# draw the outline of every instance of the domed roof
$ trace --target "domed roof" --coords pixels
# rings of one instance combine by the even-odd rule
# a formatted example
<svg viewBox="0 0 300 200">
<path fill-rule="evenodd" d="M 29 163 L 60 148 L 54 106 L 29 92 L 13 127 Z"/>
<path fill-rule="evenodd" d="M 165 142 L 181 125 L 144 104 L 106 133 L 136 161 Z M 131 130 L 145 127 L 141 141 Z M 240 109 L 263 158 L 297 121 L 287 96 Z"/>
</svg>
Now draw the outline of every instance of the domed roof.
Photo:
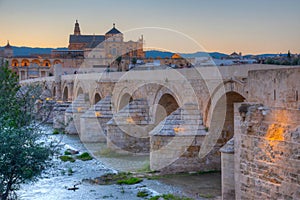
<svg viewBox="0 0 300 200">
<path fill-rule="evenodd" d="M 106 33 L 107 34 L 120 34 L 121 32 L 117 29 L 115 27 L 115 23 L 113 23 L 113 28 Z"/>
</svg>

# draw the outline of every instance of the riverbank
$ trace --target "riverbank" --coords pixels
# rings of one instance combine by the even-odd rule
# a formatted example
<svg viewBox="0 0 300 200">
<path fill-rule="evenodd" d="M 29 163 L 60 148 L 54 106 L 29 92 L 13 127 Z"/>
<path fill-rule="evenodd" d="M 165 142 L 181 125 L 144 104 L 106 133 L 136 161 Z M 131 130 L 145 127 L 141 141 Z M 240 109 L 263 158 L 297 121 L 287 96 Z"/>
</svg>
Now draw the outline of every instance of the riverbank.
<svg viewBox="0 0 300 200">
<path fill-rule="evenodd" d="M 97 178 L 109 173 L 115 173 L 118 171 L 126 171 L 118 169 L 120 165 L 129 169 L 132 167 L 139 168 L 147 163 L 147 157 L 124 156 L 102 157 L 99 155 L 94 159 L 86 161 L 77 160 L 74 162 L 64 162 L 59 159 L 59 156 L 64 154 L 67 149 L 72 149 L 80 152 L 78 153 L 88 152 L 94 155 L 93 151 L 98 149 L 91 149 L 88 144 L 82 144 L 77 136 L 73 136 L 60 134 L 56 135 L 52 134 L 53 130 L 46 126 L 44 132 L 47 136 L 48 140 L 53 141 L 58 144 L 60 149 L 58 154 L 51 161 L 49 169 L 46 169 L 42 176 L 37 182 L 31 183 L 23 184 L 17 193 L 20 199 L 40 200 L 44 199 L 51 200 L 78 200 L 87 199 L 91 200 L 96 199 L 145 199 L 137 196 L 140 191 L 145 191 L 149 194 L 148 197 L 160 194 L 169 194 L 184 195 L 192 197 L 196 199 L 204 199 L 208 198 L 213 199 L 220 194 L 220 185 L 216 179 L 220 179 L 220 175 L 214 173 L 205 175 L 187 175 L 183 176 L 177 175 L 159 177 L 151 179 L 143 178 L 142 182 L 132 185 L 120 185 L 116 184 L 104 185 L 92 184 L 83 180 Z M 76 188 L 72 190 L 69 189 Z"/>
</svg>

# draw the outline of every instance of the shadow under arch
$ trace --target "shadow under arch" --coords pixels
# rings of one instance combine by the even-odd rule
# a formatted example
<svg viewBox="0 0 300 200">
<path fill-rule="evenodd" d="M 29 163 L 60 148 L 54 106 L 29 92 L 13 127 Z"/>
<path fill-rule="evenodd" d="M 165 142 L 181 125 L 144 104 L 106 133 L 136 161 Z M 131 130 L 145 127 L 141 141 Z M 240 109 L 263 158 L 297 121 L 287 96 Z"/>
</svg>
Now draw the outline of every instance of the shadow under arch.
<svg viewBox="0 0 300 200">
<path fill-rule="evenodd" d="M 128 104 L 133 101 L 133 97 L 128 93 L 124 93 L 126 94 L 123 94 L 118 103 L 118 107 L 117 107 L 118 109 L 116 110 L 120 111 L 122 109 Z"/>
<path fill-rule="evenodd" d="M 96 92 L 93 99 L 93 104 L 96 104 L 102 99 L 100 94 L 97 92 Z"/>
<path fill-rule="evenodd" d="M 53 86 L 52 92 L 52 96 L 55 100 L 56 98 L 56 86 Z"/>
<path fill-rule="evenodd" d="M 83 94 L 83 90 L 82 87 L 80 87 L 77 89 L 76 96 L 77 97 L 81 94 Z"/>
<path fill-rule="evenodd" d="M 69 93 L 68 88 L 69 87 L 65 86 L 63 92 L 63 96 L 62 100 L 64 101 L 68 101 L 69 99 Z"/>
<path fill-rule="evenodd" d="M 160 98 L 156 106 L 155 113 L 155 118 L 154 123 L 157 124 L 161 122 L 163 120 L 168 116 L 179 108 L 179 105 L 174 96 L 168 93 L 164 93 Z"/>
<path fill-rule="evenodd" d="M 229 91 L 222 95 L 221 97 L 217 102 L 214 110 L 212 114 L 212 120 L 217 121 L 224 121 L 224 122 L 221 134 L 220 141 L 223 145 L 224 144 L 234 136 L 234 103 L 238 103 L 243 102 L 245 101 L 245 97 L 235 91 Z M 226 120 L 220 119 L 218 117 L 219 109 L 224 109 L 224 107 L 226 108 L 225 119 Z M 223 105 L 226 104 L 225 106 Z"/>
</svg>

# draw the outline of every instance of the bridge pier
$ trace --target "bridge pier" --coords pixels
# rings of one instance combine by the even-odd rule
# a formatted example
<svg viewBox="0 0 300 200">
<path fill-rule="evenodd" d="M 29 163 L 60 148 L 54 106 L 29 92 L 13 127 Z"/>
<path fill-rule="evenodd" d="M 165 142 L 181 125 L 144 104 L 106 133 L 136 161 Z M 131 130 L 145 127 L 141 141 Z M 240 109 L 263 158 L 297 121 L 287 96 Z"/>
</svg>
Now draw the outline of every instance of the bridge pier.
<svg viewBox="0 0 300 200">
<path fill-rule="evenodd" d="M 90 107 L 90 105 L 88 97 L 86 94 L 80 94 L 70 105 L 66 110 L 65 113 L 65 121 L 66 127 L 65 129 L 66 133 L 71 134 L 79 134 L 80 137 L 80 119 L 81 115 L 85 113 Z"/>
<path fill-rule="evenodd" d="M 149 107 L 147 101 L 143 99 L 135 99 L 117 113 L 114 116 L 107 124 L 107 147 L 115 151 L 122 153 L 135 153 L 142 154 L 149 153 L 150 147 L 149 133 L 153 126 L 149 125 L 150 121 L 149 112 Z"/>
<path fill-rule="evenodd" d="M 179 108 L 170 115 L 157 126 L 154 130 L 150 132 L 151 137 L 150 138 L 151 149 L 150 156 L 150 166 L 151 170 L 159 171 L 166 174 L 183 172 L 220 170 L 220 155 L 219 151 L 220 145 L 216 144 L 210 152 L 203 158 L 198 158 L 199 151 L 203 143 L 205 138 L 209 133 L 203 123 L 202 118 L 196 106 L 192 104 L 185 104 L 183 107 Z"/>
<path fill-rule="evenodd" d="M 112 107 L 111 96 L 106 96 L 105 98 L 101 100 L 90 108 L 90 109 L 83 114 L 80 119 L 80 138 L 82 142 L 106 142 L 106 138 L 107 132 L 106 124 L 113 116 L 112 111 Z"/>
<path fill-rule="evenodd" d="M 65 112 L 66 110 L 70 105 L 72 103 L 68 102 L 59 102 L 59 101 L 54 105 L 53 112 L 53 127 L 54 129 L 58 129 L 62 130 L 65 129 L 66 124 L 65 123 Z"/>
</svg>

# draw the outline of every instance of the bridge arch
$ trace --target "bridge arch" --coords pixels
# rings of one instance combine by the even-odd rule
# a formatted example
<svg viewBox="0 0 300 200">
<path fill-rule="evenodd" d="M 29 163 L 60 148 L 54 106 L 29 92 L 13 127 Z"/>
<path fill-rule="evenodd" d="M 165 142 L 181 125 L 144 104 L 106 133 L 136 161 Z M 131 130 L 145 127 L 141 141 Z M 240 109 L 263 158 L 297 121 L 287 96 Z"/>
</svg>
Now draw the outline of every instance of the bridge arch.
<svg viewBox="0 0 300 200">
<path fill-rule="evenodd" d="M 213 132 L 221 132 L 220 141 L 223 145 L 224 144 L 233 137 L 234 133 L 234 103 L 244 102 L 246 99 L 246 93 L 244 89 L 245 88 L 242 82 L 236 81 L 231 79 L 223 82 L 223 84 L 218 85 L 214 90 L 212 94 L 207 102 L 205 111 L 204 116 L 204 122 L 207 127 Z"/>
<path fill-rule="evenodd" d="M 93 104 L 94 104 L 98 103 L 102 98 L 100 94 L 97 92 L 94 94 L 93 102 L 92 100 Z"/>
<path fill-rule="evenodd" d="M 157 124 L 162 121 L 165 117 L 169 116 L 172 112 L 176 111 L 179 107 L 179 105 L 176 99 L 172 94 L 168 93 L 164 93 L 160 98 L 156 105 L 155 106 L 155 114 L 154 123 Z"/>
<path fill-rule="evenodd" d="M 216 87 L 206 101 L 203 114 L 204 124 L 206 124 L 208 127 L 211 116 L 212 100 L 214 103 L 212 104 L 215 104 L 218 100 L 220 98 L 225 94 L 230 92 L 234 92 L 238 94 L 244 98 L 244 100 L 248 99 L 246 98 L 247 94 L 245 90 L 245 84 L 239 81 L 231 79 L 224 81 Z"/>
<path fill-rule="evenodd" d="M 64 101 L 68 101 L 69 99 L 69 90 L 67 86 L 65 86 L 63 90 L 63 93 L 62 98 L 63 96 L 62 100 Z"/>
<path fill-rule="evenodd" d="M 169 89 L 164 86 L 161 86 L 158 90 L 154 98 L 152 110 L 153 122 L 156 124 L 160 123 L 163 119 L 182 106 L 178 96 L 173 92 Z"/>
<path fill-rule="evenodd" d="M 76 92 L 76 97 L 80 96 L 79 95 L 84 93 L 82 88 L 83 87 L 79 86 Z"/>
<path fill-rule="evenodd" d="M 126 93 L 123 94 L 120 99 L 118 103 L 118 107 L 117 107 L 118 109 L 116 110 L 120 111 L 122 109 L 128 104 L 133 101 L 133 98 L 131 94 L 130 96 L 130 94 L 126 92 Z"/>
<path fill-rule="evenodd" d="M 56 98 L 56 94 L 57 90 L 56 92 L 56 86 L 53 86 L 52 91 L 52 96 L 55 100 Z"/>
</svg>

